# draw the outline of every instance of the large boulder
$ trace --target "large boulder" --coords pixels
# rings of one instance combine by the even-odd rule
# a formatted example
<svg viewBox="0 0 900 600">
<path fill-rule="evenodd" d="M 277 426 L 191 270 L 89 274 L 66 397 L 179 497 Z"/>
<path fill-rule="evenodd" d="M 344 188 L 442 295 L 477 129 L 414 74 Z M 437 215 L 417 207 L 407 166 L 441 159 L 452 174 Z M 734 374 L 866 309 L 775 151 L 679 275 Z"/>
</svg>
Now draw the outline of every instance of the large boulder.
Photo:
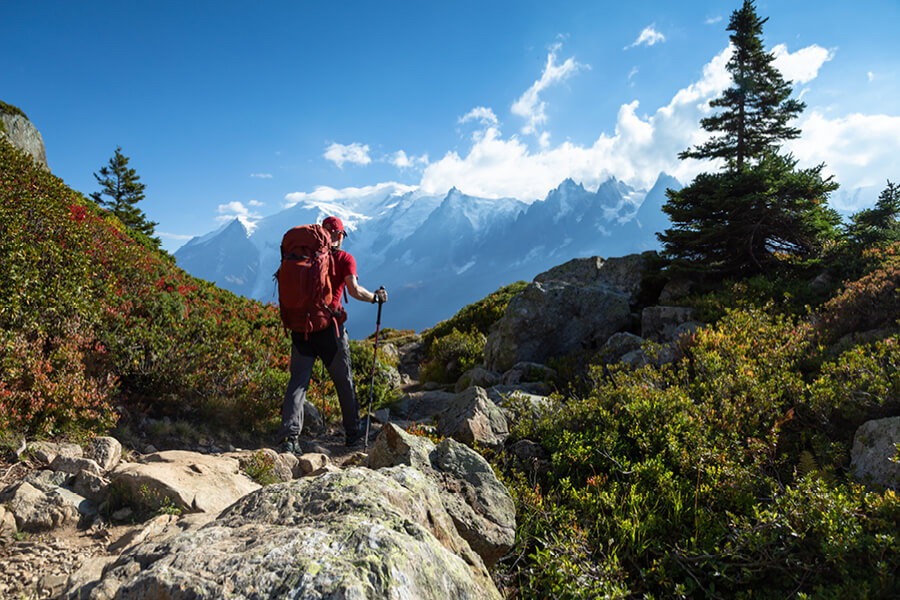
<svg viewBox="0 0 900 600">
<path fill-rule="evenodd" d="M 855 434 L 851 454 L 851 470 L 857 480 L 866 483 L 872 483 L 896 490 L 900 489 L 900 465 L 894 459 L 897 453 L 897 448 L 900 443 L 900 417 L 891 417 L 866 422 L 858 428 Z"/>
<path fill-rule="evenodd" d="M 132 548 L 107 569 L 95 591 L 102 590 L 107 597 L 130 598 L 339 598 L 359 600 L 392 598 L 497 600 L 501 597 L 481 560 L 458 534 L 434 484 L 419 471 L 403 466 L 379 471 L 357 468 L 265 487 L 242 498 L 204 528 L 183 533 L 163 542 L 148 542 Z"/>
<path fill-rule="evenodd" d="M 489 370 L 504 372 L 520 362 L 546 363 L 548 358 L 564 355 L 582 349 L 597 349 L 613 334 L 627 328 L 631 322 L 629 295 L 601 279 L 579 281 L 561 280 L 534 281 L 510 301 L 503 315 L 494 326 L 485 345 L 486 366 Z"/>
<path fill-rule="evenodd" d="M 13 146 L 30 155 L 36 163 L 46 170 L 50 170 L 47 163 L 45 147 L 40 133 L 24 114 L 10 106 L 0 102 L 0 136 L 8 140 Z"/>
<path fill-rule="evenodd" d="M 147 501 L 153 502 L 167 498 L 177 507 L 188 512 L 204 512 L 217 513 L 241 497 L 261 487 L 240 471 L 239 461 L 233 458 L 212 456 L 182 451 L 165 451 L 145 456 L 140 463 L 121 463 L 109 474 L 113 485 L 138 502 Z M 149 494 L 152 498 L 142 498 Z"/>
<path fill-rule="evenodd" d="M 401 465 L 412 465 L 435 481 L 441 491 L 442 503 L 454 520 L 457 530 L 487 565 L 491 566 L 511 548 L 515 540 L 515 508 L 512 498 L 484 458 L 472 449 L 452 439 L 445 439 L 436 445 L 427 438 L 411 435 L 393 425 L 388 425 L 375 441 L 367 460 L 367 466 L 373 470 Z"/>
</svg>

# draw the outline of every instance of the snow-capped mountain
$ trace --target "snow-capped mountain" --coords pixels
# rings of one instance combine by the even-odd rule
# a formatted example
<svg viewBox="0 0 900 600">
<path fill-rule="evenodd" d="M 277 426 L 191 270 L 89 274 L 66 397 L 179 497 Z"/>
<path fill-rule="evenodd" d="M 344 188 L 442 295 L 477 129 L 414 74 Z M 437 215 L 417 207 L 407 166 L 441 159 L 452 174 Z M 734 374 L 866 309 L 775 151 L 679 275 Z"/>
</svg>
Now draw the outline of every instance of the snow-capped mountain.
<svg viewBox="0 0 900 600">
<path fill-rule="evenodd" d="M 612 178 L 592 192 L 568 178 L 542 200 L 529 204 L 513 198 L 489 199 L 470 196 L 453 187 L 445 196 L 431 196 L 415 191 L 387 187 L 355 198 L 325 198 L 302 195 L 294 205 L 259 221 L 251 234 L 236 220 L 214 232 L 191 240 L 175 253 L 178 264 L 188 272 L 243 295 L 265 301 L 276 301 L 273 275 L 280 262 L 280 242 L 285 231 L 298 224 L 321 222 L 329 214 L 340 216 L 350 234 L 343 245 L 357 260 L 360 283 L 371 290 L 383 285 L 389 290 L 389 303 L 383 308 L 384 327 L 423 329 L 451 316 L 460 308 L 515 280 L 531 280 L 538 273 L 573 258 L 597 255 L 614 257 L 659 247 L 655 234 L 668 226 L 668 220 L 661 210 L 667 188 L 681 188 L 676 179 L 662 173 L 650 191 L 637 190 Z M 351 336 L 364 337 L 374 326 L 374 308 L 350 299 L 349 307 Z"/>
</svg>

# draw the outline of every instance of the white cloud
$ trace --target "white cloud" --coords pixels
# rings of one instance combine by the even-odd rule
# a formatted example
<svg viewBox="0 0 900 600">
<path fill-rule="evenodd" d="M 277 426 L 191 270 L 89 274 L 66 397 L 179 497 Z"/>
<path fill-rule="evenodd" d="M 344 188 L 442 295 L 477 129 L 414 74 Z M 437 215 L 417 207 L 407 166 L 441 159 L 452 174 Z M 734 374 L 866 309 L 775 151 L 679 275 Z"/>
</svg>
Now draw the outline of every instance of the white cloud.
<svg viewBox="0 0 900 600">
<path fill-rule="evenodd" d="M 230 221 L 236 218 L 247 228 L 248 232 L 252 233 L 256 226 L 256 223 L 263 217 L 259 213 L 253 212 L 241 202 L 237 201 L 234 201 L 219 205 L 217 211 L 219 215 L 215 218 L 217 222 L 225 222 Z M 261 206 L 262 204 L 256 201 L 250 201 L 250 206 Z"/>
<path fill-rule="evenodd" d="M 415 156 L 408 156 L 402 149 L 386 157 L 387 162 L 401 169 L 413 168 L 423 166 L 428 164 L 428 155 L 426 154 L 417 157 Z"/>
<path fill-rule="evenodd" d="M 273 178 L 273 175 L 268 173 L 251 173 L 250 176 L 252 178 L 256 178 L 269 179 Z"/>
<path fill-rule="evenodd" d="M 285 198 L 284 208 L 288 208 L 302 202 L 335 202 L 339 200 L 356 200 L 386 193 L 405 193 L 415 190 L 416 186 L 405 185 L 394 182 L 386 182 L 373 185 L 360 187 L 347 187 L 339 189 L 328 186 L 317 186 L 313 192 L 295 192 L 287 194 Z"/>
<path fill-rule="evenodd" d="M 857 210 L 865 205 L 872 205 L 888 179 L 896 182 L 900 177 L 900 116 L 852 114 L 835 118 L 829 118 L 819 110 L 813 110 L 798 123 L 803 135 L 785 145 L 800 162 L 800 166 L 809 167 L 825 162 L 824 173 L 835 177 L 841 188 L 833 198 L 833 207 L 843 210 Z"/>
<path fill-rule="evenodd" d="M 774 57 L 773 65 L 781 72 L 785 80 L 798 84 L 806 83 L 817 77 L 820 68 L 834 57 L 834 51 L 825 49 L 815 44 L 799 50 L 793 53 L 789 53 L 785 44 L 778 44 L 771 50 Z"/>
<path fill-rule="evenodd" d="M 261 202 L 257 200 L 251 200 L 247 203 L 251 206 L 256 207 L 260 207 L 265 206 L 265 203 Z"/>
<path fill-rule="evenodd" d="M 708 25 L 712 25 L 720 22 L 724 19 L 723 18 L 722 16 L 714 16 L 716 17 L 712 17 L 705 19 L 704 24 Z"/>
<path fill-rule="evenodd" d="M 324 158 L 333 162 L 341 169 L 345 163 L 364 165 L 370 164 L 371 160 L 369 156 L 369 146 L 354 142 L 348 145 L 333 143 L 329 145 L 324 154 Z"/>
<path fill-rule="evenodd" d="M 867 73 L 868 81 L 870 82 L 874 81 L 875 77 L 875 75 L 872 71 L 868 71 Z"/>
<path fill-rule="evenodd" d="M 472 121 L 477 121 L 486 126 L 491 125 L 495 126 L 498 125 L 498 120 L 492 109 L 481 106 L 478 106 L 469 111 L 467 114 L 458 119 L 458 123 L 463 124 Z"/>
<path fill-rule="evenodd" d="M 155 235 L 164 239 L 172 240 L 177 241 L 186 241 L 194 238 L 194 235 L 184 234 L 175 234 L 166 232 L 158 231 L 154 231 Z"/>
<path fill-rule="evenodd" d="M 524 135 L 533 134 L 537 136 L 543 148 L 549 144 L 549 135 L 545 132 L 541 133 L 537 130 L 547 121 L 546 110 L 546 104 L 540 97 L 541 92 L 553 85 L 564 81 L 582 69 L 590 69 L 590 65 L 584 65 L 577 62 L 571 56 L 562 65 L 556 64 L 557 54 L 562 45 L 558 43 L 551 47 L 541 78 L 535 81 L 513 104 L 511 108 L 512 113 L 525 119 L 526 123 L 521 130 Z"/>
<path fill-rule="evenodd" d="M 645 28 L 644 28 L 636 40 L 631 44 L 623 48 L 624 50 L 641 45 L 651 46 L 665 41 L 665 36 L 655 30 L 655 24 L 652 24 Z"/>
</svg>

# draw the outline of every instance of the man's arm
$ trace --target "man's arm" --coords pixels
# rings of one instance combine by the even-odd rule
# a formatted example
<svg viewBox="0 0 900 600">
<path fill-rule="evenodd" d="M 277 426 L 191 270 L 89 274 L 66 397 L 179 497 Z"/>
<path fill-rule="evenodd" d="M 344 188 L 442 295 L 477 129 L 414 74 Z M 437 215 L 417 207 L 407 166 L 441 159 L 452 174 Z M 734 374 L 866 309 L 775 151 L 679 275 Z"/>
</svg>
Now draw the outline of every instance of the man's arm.
<svg viewBox="0 0 900 600">
<path fill-rule="evenodd" d="M 375 302 L 376 294 L 382 303 L 387 301 L 387 294 L 386 290 L 380 289 L 374 293 L 368 290 L 359 284 L 358 279 L 356 275 L 347 275 L 345 278 L 345 284 L 350 296 L 358 300 L 371 303 Z"/>
</svg>

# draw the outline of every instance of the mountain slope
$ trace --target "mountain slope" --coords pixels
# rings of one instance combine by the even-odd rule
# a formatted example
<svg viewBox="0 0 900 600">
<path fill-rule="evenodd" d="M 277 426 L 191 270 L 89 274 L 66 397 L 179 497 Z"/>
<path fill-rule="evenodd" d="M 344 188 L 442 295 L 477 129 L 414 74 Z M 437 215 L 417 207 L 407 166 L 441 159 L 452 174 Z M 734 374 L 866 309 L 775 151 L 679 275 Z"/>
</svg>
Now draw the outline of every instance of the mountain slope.
<svg viewBox="0 0 900 600">
<path fill-rule="evenodd" d="M 326 201 L 305 198 L 294 206 L 261 220 L 249 238 L 259 254 L 234 252 L 235 259 L 221 271 L 218 259 L 227 243 L 243 247 L 242 240 L 225 239 L 235 231 L 204 235 L 205 258 L 199 244 L 188 244 L 174 254 L 180 265 L 196 276 L 216 281 L 219 285 L 263 301 L 276 301 L 271 275 L 278 267 L 281 235 L 292 225 L 322 221 L 329 213 L 340 216 L 352 233 L 343 246 L 356 257 L 361 284 L 371 289 L 383 285 L 390 291 L 391 303 L 384 310 L 391 327 L 422 329 L 450 316 L 458 307 L 479 299 L 503 285 L 527 278 L 572 258 L 596 255 L 617 256 L 659 247 L 654 233 L 668 221 L 661 211 L 666 187 L 680 187 L 674 179 L 663 174 L 647 194 L 611 178 L 592 193 L 569 178 L 543 200 L 528 204 L 515 199 L 488 199 L 469 196 L 454 188 L 444 196 L 429 196 L 387 188 L 362 200 Z M 351 303 L 350 309 L 369 319 L 368 309 Z M 245 285 L 247 275 L 257 273 L 255 285 Z"/>
<path fill-rule="evenodd" d="M 115 404 L 161 413 L 189 414 L 225 423 L 232 419 L 251 429 L 276 414 L 283 388 L 287 348 L 276 309 L 232 294 L 177 268 L 170 257 L 136 241 L 119 221 L 42 169 L 4 140 L 0 140 L 0 393 L 0 431 L 45 436 L 105 429 L 116 420 Z"/>
</svg>

